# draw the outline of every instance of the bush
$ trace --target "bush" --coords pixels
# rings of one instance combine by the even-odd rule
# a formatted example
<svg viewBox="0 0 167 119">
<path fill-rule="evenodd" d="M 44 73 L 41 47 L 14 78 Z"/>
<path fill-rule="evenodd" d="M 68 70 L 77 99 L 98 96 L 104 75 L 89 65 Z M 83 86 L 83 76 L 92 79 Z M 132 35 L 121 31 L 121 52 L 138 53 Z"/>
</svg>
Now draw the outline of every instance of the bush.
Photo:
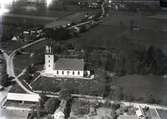
<svg viewBox="0 0 167 119">
<path fill-rule="evenodd" d="M 44 105 L 45 110 L 49 113 L 52 114 L 56 111 L 55 110 L 59 107 L 60 100 L 59 100 L 56 98 L 49 98 Z"/>
<path fill-rule="evenodd" d="M 160 104 L 161 102 L 161 100 L 157 99 L 155 99 L 151 94 L 146 101 L 147 103 L 154 104 Z"/>
<path fill-rule="evenodd" d="M 112 104 L 111 106 L 113 110 L 116 110 L 120 108 L 120 104 Z"/>
<path fill-rule="evenodd" d="M 62 99 L 67 100 L 67 101 L 71 99 L 71 94 L 69 90 L 65 89 L 64 89 L 62 90 L 61 90 L 59 94 L 59 98 Z"/>
<path fill-rule="evenodd" d="M 0 84 L 5 87 L 7 87 L 11 85 L 12 83 L 12 81 L 14 77 L 8 77 L 8 75 L 4 76 L 1 80 Z"/>
</svg>

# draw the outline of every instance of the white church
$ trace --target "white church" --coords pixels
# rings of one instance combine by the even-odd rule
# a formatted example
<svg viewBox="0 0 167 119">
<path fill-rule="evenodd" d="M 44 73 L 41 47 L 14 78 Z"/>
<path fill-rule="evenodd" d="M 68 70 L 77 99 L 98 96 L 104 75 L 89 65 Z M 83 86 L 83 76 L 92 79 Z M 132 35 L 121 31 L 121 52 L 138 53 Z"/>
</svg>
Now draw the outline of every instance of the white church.
<svg viewBox="0 0 167 119">
<path fill-rule="evenodd" d="M 85 76 L 88 77 L 90 76 L 90 71 L 85 71 L 84 68 L 84 61 L 83 59 L 71 58 L 59 58 L 59 59 L 55 61 L 54 59 L 54 55 L 52 50 L 50 46 L 46 46 L 45 61 L 44 68 L 44 72 L 43 70 L 42 75 L 49 77 L 56 77 L 73 78 L 85 78 Z"/>
</svg>

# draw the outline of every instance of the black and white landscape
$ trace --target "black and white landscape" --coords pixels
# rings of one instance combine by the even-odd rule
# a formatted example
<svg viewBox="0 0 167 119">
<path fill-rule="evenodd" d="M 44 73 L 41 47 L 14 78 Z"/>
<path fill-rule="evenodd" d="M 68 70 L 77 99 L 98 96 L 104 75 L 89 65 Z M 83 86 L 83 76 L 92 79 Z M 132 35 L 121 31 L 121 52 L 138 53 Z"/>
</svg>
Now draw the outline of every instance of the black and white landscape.
<svg viewBox="0 0 167 119">
<path fill-rule="evenodd" d="M 0 106 L 0 119 L 167 119 L 167 8 L 167 0 L 1 0 L 0 3 Z"/>
</svg>

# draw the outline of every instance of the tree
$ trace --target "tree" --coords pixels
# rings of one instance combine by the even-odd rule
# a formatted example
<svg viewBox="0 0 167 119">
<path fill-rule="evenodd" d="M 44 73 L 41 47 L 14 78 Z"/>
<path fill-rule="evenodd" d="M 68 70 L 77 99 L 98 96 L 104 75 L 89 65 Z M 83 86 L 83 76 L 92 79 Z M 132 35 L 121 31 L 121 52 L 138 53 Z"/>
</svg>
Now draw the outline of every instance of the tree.
<svg viewBox="0 0 167 119">
<path fill-rule="evenodd" d="M 117 115 L 115 111 L 112 111 L 111 113 L 112 119 L 117 119 L 118 116 Z"/>
<path fill-rule="evenodd" d="M 157 75 L 163 75 L 166 71 L 165 72 L 166 66 L 167 65 L 165 65 L 167 61 L 167 59 L 162 50 L 153 46 L 150 46 L 145 52 L 141 60 L 140 70 L 141 70 L 147 74 L 149 73 Z"/>
<path fill-rule="evenodd" d="M 54 98 L 49 98 L 44 105 L 45 110 L 49 113 L 52 114 L 53 114 L 56 109 L 58 108 L 60 101 L 61 100 L 57 100 L 59 99 L 52 97 Z"/>
<path fill-rule="evenodd" d="M 111 105 L 112 110 L 116 111 L 116 110 L 120 108 L 120 104 L 115 103 Z"/>
<path fill-rule="evenodd" d="M 7 87 L 11 85 L 12 83 L 12 79 L 13 81 L 14 77 L 8 77 L 8 75 L 5 75 L 1 80 L 0 84 L 5 87 Z"/>
<path fill-rule="evenodd" d="M 76 100 L 74 104 L 72 106 L 72 111 L 73 111 L 75 115 L 84 115 L 89 113 L 90 105 L 90 103 L 88 101 Z"/>
<path fill-rule="evenodd" d="M 149 95 L 147 100 L 146 101 L 147 103 L 154 104 L 160 104 L 161 100 L 157 99 L 154 98 L 153 95 Z"/>
<path fill-rule="evenodd" d="M 44 93 L 43 93 L 41 94 L 40 95 L 39 107 L 41 108 L 44 108 L 44 105 L 48 98 L 44 95 Z"/>
<path fill-rule="evenodd" d="M 62 99 L 67 100 L 67 101 L 71 99 L 71 93 L 68 89 L 64 89 L 60 91 L 59 94 L 59 98 Z"/>
</svg>

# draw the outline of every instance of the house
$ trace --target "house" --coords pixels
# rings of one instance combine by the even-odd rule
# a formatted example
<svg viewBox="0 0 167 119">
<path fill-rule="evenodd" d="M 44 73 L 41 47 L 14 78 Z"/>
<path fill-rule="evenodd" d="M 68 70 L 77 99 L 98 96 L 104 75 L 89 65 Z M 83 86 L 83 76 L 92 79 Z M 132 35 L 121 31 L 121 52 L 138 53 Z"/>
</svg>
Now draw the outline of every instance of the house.
<svg viewBox="0 0 167 119">
<path fill-rule="evenodd" d="M 36 94 L 31 94 L 17 93 L 8 93 L 7 98 L 7 100 L 19 101 L 30 102 L 39 102 L 40 96 Z"/>
<path fill-rule="evenodd" d="M 85 74 L 86 76 L 90 76 L 90 71 L 85 71 L 84 68 L 85 66 L 84 59 L 70 58 L 59 58 L 55 63 L 54 58 L 54 54 L 52 52 L 51 47 L 47 46 L 46 46 L 45 63 L 44 68 L 44 72 L 42 74 L 49 77 L 56 77 L 73 78 L 84 78 Z"/>
<path fill-rule="evenodd" d="M 31 107 L 37 104 L 37 102 L 38 104 L 40 100 L 40 96 L 38 94 L 34 94 L 18 93 L 9 92 L 7 95 L 7 96 L 4 102 L 6 103 L 3 104 L 3 108 L 11 110 L 31 110 Z"/>
</svg>

